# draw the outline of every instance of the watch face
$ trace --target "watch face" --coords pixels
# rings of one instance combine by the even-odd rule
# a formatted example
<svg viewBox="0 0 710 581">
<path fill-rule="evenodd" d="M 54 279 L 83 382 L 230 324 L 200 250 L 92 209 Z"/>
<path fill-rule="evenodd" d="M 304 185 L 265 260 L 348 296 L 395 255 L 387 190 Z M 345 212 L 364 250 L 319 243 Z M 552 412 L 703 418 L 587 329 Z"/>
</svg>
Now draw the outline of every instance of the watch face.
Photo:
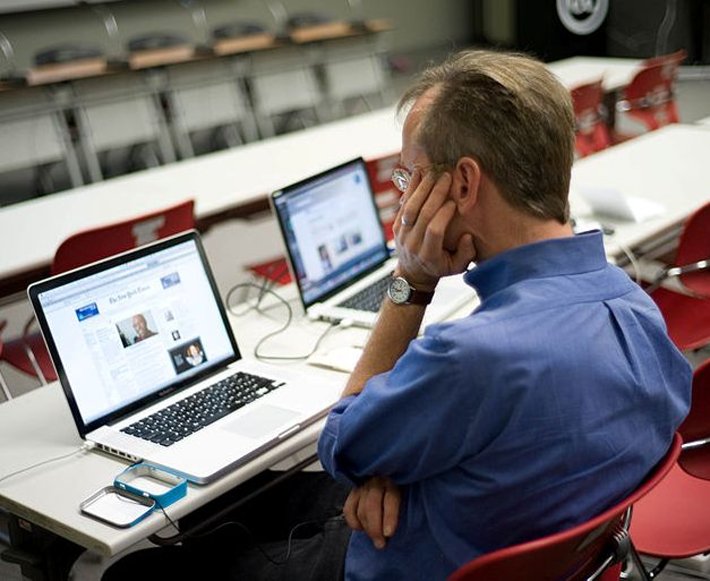
<svg viewBox="0 0 710 581">
<path fill-rule="evenodd" d="M 391 281 L 388 289 L 388 293 L 391 300 L 396 304 L 404 304 L 409 300 L 411 293 L 411 288 L 408 282 L 399 276 Z"/>
</svg>

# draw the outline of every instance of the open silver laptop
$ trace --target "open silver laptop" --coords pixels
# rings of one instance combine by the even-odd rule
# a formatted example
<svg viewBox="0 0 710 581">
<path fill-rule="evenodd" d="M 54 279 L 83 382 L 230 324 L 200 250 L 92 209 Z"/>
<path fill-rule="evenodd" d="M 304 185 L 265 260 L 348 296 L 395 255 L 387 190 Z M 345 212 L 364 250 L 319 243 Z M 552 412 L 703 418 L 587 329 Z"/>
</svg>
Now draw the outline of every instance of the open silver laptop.
<svg viewBox="0 0 710 581">
<path fill-rule="evenodd" d="M 133 460 L 145 460 L 197 483 L 206 483 L 253 458 L 322 416 L 338 398 L 339 388 L 279 367 L 242 359 L 197 232 L 191 231 L 31 285 L 28 293 L 80 435 L 106 451 Z"/>
<path fill-rule="evenodd" d="M 338 322 L 346 319 L 356 325 L 370 327 L 374 324 L 390 278 L 397 261 L 391 257 L 364 161 L 358 158 L 272 193 L 270 202 L 279 223 L 291 272 L 296 282 L 305 312 L 309 317 Z M 461 276 L 442 278 L 431 305 L 427 309 L 423 325 L 443 319 L 473 297 L 473 292 L 463 281 Z"/>
</svg>

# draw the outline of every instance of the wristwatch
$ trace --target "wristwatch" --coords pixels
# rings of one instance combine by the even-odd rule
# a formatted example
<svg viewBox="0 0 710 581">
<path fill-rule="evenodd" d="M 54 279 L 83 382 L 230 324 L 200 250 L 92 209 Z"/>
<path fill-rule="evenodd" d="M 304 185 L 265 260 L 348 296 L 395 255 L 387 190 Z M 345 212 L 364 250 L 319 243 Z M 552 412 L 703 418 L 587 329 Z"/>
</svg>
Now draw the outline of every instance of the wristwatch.
<svg viewBox="0 0 710 581">
<path fill-rule="evenodd" d="M 402 277 L 393 277 L 390 282 L 387 291 L 388 296 L 393 303 L 399 305 L 409 304 L 428 305 L 431 301 L 434 295 L 434 291 L 426 291 L 418 290 L 411 286 L 407 280 Z"/>
</svg>

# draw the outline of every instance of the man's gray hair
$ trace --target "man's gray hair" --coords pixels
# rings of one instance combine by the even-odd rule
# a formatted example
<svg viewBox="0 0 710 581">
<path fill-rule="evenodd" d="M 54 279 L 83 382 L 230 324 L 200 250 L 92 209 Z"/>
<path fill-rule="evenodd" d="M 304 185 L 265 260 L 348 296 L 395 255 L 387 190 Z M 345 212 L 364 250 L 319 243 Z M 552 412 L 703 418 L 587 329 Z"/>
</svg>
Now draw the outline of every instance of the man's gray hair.
<svg viewBox="0 0 710 581">
<path fill-rule="evenodd" d="M 534 216 L 565 222 L 569 219 L 568 191 L 573 160 L 575 123 L 570 93 L 542 63 L 526 55 L 483 50 L 470 50 L 451 55 L 446 61 L 423 72 L 414 85 L 404 93 L 397 108 L 401 111 L 426 93 L 433 97 L 425 108 L 414 137 L 433 163 L 453 168 L 461 157 L 468 156 L 476 158 L 488 176 L 498 187 L 508 203 Z"/>
</svg>

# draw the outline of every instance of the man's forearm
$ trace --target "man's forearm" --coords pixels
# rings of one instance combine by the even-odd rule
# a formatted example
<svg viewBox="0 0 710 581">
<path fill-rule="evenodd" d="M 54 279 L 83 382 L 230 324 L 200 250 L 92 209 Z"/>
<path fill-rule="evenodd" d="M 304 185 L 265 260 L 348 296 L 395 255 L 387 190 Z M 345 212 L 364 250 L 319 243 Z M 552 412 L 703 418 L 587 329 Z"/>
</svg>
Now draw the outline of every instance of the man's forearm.
<svg viewBox="0 0 710 581">
<path fill-rule="evenodd" d="M 365 347 L 363 353 L 351 375 L 342 396 L 354 395 L 361 392 L 368 379 L 373 376 L 391 369 L 399 358 L 405 351 L 412 339 L 416 338 L 425 312 L 425 306 L 415 305 L 395 305 L 390 300 L 385 299 L 376 324 Z"/>
</svg>

